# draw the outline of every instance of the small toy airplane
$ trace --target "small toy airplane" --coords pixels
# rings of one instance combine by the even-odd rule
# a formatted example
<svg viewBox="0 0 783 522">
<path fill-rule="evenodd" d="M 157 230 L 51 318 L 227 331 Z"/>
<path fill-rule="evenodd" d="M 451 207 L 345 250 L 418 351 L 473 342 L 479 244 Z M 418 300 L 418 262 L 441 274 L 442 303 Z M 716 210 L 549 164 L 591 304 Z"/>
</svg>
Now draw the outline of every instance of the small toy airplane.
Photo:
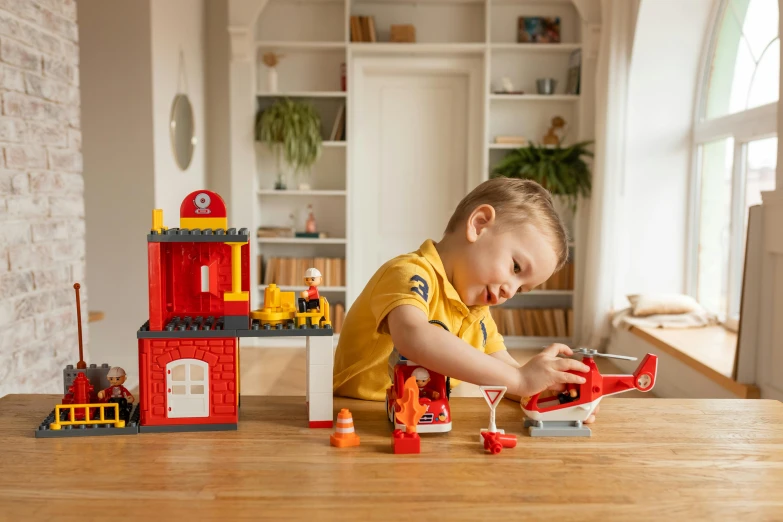
<svg viewBox="0 0 783 522">
<path fill-rule="evenodd" d="M 601 375 L 594 361 L 594 357 L 600 357 L 629 360 L 638 360 L 634 357 L 600 353 L 593 349 L 580 348 L 574 351 L 574 355 L 582 355 L 582 362 L 591 369 L 586 373 L 572 371 L 568 372 L 587 378 L 584 384 L 569 384 L 564 392 L 556 396 L 541 399 L 538 393 L 527 400 L 523 400 L 521 406 L 526 416 L 525 427 L 529 427 L 530 436 L 591 436 L 591 430 L 582 423 L 592 414 L 604 396 L 617 394 L 634 389 L 644 392 L 650 391 L 655 383 L 658 359 L 654 354 L 647 354 L 633 375 Z"/>
</svg>

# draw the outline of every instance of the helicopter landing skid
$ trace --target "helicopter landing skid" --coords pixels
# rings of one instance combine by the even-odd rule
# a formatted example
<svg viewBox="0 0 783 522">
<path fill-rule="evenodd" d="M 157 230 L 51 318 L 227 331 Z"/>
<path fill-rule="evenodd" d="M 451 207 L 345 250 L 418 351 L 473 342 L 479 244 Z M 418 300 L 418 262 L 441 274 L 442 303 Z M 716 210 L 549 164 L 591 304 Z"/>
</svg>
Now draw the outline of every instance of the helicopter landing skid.
<svg viewBox="0 0 783 522">
<path fill-rule="evenodd" d="M 524 427 L 529 428 L 529 435 L 532 437 L 591 437 L 591 432 L 590 428 L 584 426 L 581 421 L 538 421 L 530 419 L 524 419 Z"/>
</svg>

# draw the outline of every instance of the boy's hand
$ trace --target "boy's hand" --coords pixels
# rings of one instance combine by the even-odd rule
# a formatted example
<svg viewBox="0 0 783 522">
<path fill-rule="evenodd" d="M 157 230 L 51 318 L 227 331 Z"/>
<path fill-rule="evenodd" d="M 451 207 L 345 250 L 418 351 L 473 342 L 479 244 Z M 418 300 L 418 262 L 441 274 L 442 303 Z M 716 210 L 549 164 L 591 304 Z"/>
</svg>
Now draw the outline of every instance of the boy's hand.
<svg viewBox="0 0 783 522">
<path fill-rule="evenodd" d="M 561 354 L 570 356 L 574 353 L 568 346 L 561 344 L 552 344 L 534 357 L 519 370 L 520 376 L 520 384 L 518 395 L 523 396 L 530 396 L 548 389 L 555 389 L 560 385 L 567 383 L 582 384 L 586 378 L 566 372 L 570 370 L 585 372 L 589 371 L 588 366 L 581 362 L 573 359 L 560 358 L 556 357 Z"/>
</svg>

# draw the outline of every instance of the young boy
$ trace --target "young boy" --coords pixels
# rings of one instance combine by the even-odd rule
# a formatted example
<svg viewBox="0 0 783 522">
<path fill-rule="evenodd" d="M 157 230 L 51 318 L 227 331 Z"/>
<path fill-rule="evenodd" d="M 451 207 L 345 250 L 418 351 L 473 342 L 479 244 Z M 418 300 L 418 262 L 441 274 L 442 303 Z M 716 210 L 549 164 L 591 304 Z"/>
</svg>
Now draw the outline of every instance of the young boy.
<svg viewBox="0 0 783 522">
<path fill-rule="evenodd" d="M 569 347 L 559 344 L 552 344 L 521 367 L 508 353 L 489 311 L 489 306 L 501 304 L 518 292 L 527 292 L 544 282 L 568 260 L 567 231 L 554 209 L 551 195 L 537 183 L 528 180 L 498 178 L 483 182 L 460 202 L 451 218 L 441 242 L 425 241 L 418 251 L 396 257 L 385 264 L 374 274 L 347 314 L 336 351 L 333 382 L 335 395 L 382 401 L 389 386 L 388 359 L 394 348 L 402 355 L 429 369 L 462 381 L 483 385 L 502 385 L 507 387 L 509 396 L 526 397 L 545 390 L 562 390 L 565 383 L 582 383 L 585 379 L 566 370 L 588 371 L 587 365 L 573 359 L 557 358 L 558 354 L 573 355 Z"/>
</svg>

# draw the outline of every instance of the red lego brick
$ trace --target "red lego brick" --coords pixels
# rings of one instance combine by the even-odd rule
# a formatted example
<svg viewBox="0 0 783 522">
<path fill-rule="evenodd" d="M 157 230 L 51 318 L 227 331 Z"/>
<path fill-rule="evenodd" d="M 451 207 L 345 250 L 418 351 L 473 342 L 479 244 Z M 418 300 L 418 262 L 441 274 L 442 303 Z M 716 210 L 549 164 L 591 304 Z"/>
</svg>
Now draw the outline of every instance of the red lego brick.
<svg viewBox="0 0 783 522">
<path fill-rule="evenodd" d="M 420 436 L 416 433 L 408 434 L 399 429 L 395 429 L 393 432 L 391 437 L 393 453 L 396 454 L 420 454 Z"/>
<path fill-rule="evenodd" d="M 164 302 L 163 293 L 164 289 L 163 272 L 161 266 L 161 243 L 148 243 L 148 288 L 149 310 L 149 325 L 151 331 L 158 331 L 162 330 L 164 323 Z"/>
<path fill-rule="evenodd" d="M 315 429 L 322 428 L 331 428 L 333 427 L 333 423 L 332 419 L 327 421 L 309 421 L 309 428 Z"/>
<path fill-rule="evenodd" d="M 224 315 L 247 316 L 250 312 L 250 305 L 249 301 L 226 301 L 224 304 Z"/>
<path fill-rule="evenodd" d="M 227 209 L 223 198 L 217 193 L 201 189 L 188 194 L 183 200 L 180 207 L 180 218 L 196 218 L 200 217 L 219 218 L 227 218 Z M 202 194 L 206 194 L 210 199 L 204 198 L 208 203 L 203 203 L 195 204 L 197 197 L 201 197 Z M 204 212 L 204 208 L 208 208 L 208 213 Z"/>
</svg>

